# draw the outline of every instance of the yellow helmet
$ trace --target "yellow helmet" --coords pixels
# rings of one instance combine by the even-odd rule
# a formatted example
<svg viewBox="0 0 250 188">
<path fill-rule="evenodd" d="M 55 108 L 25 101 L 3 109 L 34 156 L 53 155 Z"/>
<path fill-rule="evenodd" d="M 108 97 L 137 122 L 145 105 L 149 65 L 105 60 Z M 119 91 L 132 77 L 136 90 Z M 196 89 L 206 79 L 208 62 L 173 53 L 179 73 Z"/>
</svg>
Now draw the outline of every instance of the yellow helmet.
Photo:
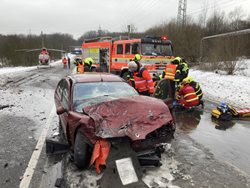
<svg viewBox="0 0 250 188">
<path fill-rule="evenodd" d="M 140 54 L 136 54 L 134 58 L 135 61 L 140 61 L 141 59 L 141 55 Z"/>
<path fill-rule="evenodd" d="M 85 62 L 92 63 L 93 65 L 94 61 L 93 58 L 89 57 L 85 59 Z"/>
<path fill-rule="evenodd" d="M 194 79 L 190 76 L 187 77 L 183 79 L 183 83 L 191 83 L 193 80 Z"/>
<path fill-rule="evenodd" d="M 176 58 L 170 63 L 178 65 L 179 64 L 182 62 L 182 58 L 178 57 L 174 57 Z"/>
</svg>

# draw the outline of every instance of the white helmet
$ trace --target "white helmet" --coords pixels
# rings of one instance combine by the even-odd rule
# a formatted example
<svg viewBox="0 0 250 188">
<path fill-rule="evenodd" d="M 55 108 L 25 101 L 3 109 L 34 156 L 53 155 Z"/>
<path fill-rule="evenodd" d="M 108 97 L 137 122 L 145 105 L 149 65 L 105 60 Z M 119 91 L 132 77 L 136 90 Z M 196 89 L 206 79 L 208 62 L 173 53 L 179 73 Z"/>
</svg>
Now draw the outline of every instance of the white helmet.
<svg viewBox="0 0 250 188">
<path fill-rule="evenodd" d="M 135 61 L 130 61 L 128 65 L 129 70 L 131 70 L 133 72 L 137 70 L 138 68 L 138 66 Z"/>
</svg>

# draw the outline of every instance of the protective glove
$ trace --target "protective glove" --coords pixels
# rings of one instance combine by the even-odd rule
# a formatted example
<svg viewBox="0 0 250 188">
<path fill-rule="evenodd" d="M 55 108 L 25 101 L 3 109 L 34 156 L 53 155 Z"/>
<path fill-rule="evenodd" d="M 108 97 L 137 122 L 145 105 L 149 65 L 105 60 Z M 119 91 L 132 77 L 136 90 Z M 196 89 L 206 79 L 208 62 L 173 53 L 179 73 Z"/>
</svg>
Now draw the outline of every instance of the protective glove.
<svg viewBox="0 0 250 188">
<path fill-rule="evenodd" d="M 172 104 L 173 108 L 183 106 L 179 103 L 178 102 L 178 101 L 174 100 Z"/>
</svg>

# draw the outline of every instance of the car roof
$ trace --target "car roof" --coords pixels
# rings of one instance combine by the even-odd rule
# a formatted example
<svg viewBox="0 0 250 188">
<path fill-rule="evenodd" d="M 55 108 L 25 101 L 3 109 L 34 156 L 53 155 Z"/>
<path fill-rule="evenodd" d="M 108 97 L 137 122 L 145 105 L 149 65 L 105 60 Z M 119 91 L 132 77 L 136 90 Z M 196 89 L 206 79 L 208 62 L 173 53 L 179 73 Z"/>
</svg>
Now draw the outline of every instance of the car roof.
<svg viewBox="0 0 250 188">
<path fill-rule="evenodd" d="M 124 80 L 120 77 L 116 75 L 108 73 L 89 72 L 82 74 L 77 74 L 69 76 L 68 77 L 73 80 L 74 83 L 79 83 L 96 82 L 124 82 Z"/>
</svg>

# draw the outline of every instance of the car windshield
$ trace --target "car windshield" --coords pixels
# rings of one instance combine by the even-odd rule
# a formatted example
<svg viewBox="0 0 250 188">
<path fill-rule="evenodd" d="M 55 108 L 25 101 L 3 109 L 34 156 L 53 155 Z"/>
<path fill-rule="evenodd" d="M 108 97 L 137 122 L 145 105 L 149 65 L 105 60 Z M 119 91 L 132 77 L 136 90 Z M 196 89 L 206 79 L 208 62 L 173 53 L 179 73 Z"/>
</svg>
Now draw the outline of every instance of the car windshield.
<svg viewBox="0 0 250 188">
<path fill-rule="evenodd" d="M 142 43 L 142 55 L 146 55 L 159 56 L 171 56 L 173 55 L 171 45 L 169 44 L 158 44 L 146 43 Z"/>
<path fill-rule="evenodd" d="M 132 96 L 139 95 L 134 88 L 133 88 L 126 83 L 124 82 L 96 82 L 92 83 L 78 83 L 74 85 L 73 96 L 73 109 L 74 111 L 82 113 L 82 109 L 87 106 L 94 105 L 103 102 L 116 99 Z"/>
</svg>

